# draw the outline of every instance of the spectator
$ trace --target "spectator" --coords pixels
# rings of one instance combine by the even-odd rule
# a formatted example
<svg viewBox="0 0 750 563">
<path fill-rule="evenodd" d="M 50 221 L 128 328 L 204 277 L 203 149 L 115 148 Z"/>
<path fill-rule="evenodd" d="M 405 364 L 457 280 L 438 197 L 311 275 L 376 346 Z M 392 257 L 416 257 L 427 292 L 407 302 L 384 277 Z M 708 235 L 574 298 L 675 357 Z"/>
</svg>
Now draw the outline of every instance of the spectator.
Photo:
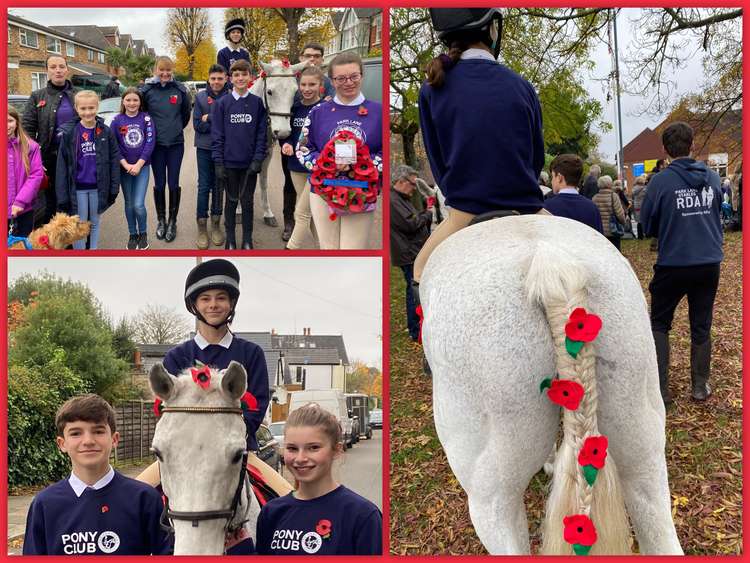
<svg viewBox="0 0 750 563">
<path fill-rule="evenodd" d="M 645 174 L 635 178 L 632 196 L 633 213 L 637 226 L 637 239 L 644 239 L 643 227 L 640 218 L 640 214 L 643 200 L 646 194 L 646 182 L 647 178 Z"/>
<path fill-rule="evenodd" d="M 120 86 L 116 76 L 112 76 L 110 80 L 105 88 L 101 98 L 102 100 L 106 99 L 120 96 Z"/>
<path fill-rule="evenodd" d="M 591 201 L 579 194 L 576 187 L 579 183 L 583 172 L 583 162 L 577 155 L 569 154 L 564 154 L 556 157 L 550 164 L 552 190 L 556 196 L 545 200 L 544 208 L 555 216 L 566 217 L 583 223 L 602 233 L 603 229 L 600 212 L 596 205 Z"/>
<path fill-rule="evenodd" d="M 665 405 L 673 401 L 668 385 L 669 357 L 669 334 L 675 309 L 683 297 L 687 294 L 691 334 L 691 394 L 694 400 L 705 401 L 712 393 L 709 385 L 711 345 L 710 335 L 714 300 L 719 282 L 723 237 L 720 213 L 721 200 L 720 181 L 718 174 L 690 156 L 693 146 L 693 129 L 685 122 L 676 122 L 669 125 L 662 134 L 662 143 L 667 154 L 674 159 L 670 165 L 651 180 L 641 210 L 641 219 L 647 234 L 658 236 L 658 257 L 649 289 L 651 293 L 651 324 L 656 348 L 661 392 Z"/>
<path fill-rule="evenodd" d="M 593 201 L 600 211 L 603 228 L 603 233 L 608 240 L 620 251 L 621 233 L 618 228 L 618 225 L 621 229 L 626 220 L 626 215 L 619 197 L 617 197 L 613 191 L 613 181 L 610 176 L 606 175 L 599 178 L 598 183 L 598 192 L 594 195 Z"/>
<path fill-rule="evenodd" d="M 13 221 L 14 225 L 14 236 L 28 237 L 33 227 L 33 213 L 34 205 L 44 174 L 39 145 L 28 137 L 22 126 L 18 112 L 15 107 L 8 105 L 8 132 L 7 160 L 8 232 Z"/>
<path fill-rule="evenodd" d="M 549 175 L 546 171 L 542 170 L 539 176 L 539 186 L 545 199 L 550 196 L 554 195 L 553 191 L 550 186 L 550 180 Z"/>
<path fill-rule="evenodd" d="M 581 195 L 589 199 L 593 199 L 594 195 L 598 193 L 599 189 L 598 180 L 601 173 L 601 167 L 595 164 L 590 167 L 590 171 L 585 180 L 581 191 Z"/>
<path fill-rule="evenodd" d="M 406 283 L 406 315 L 409 334 L 413 341 L 419 341 L 419 320 L 416 310 L 416 304 L 412 287 L 414 261 L 421 248 L 429 236 L 432 217 L 431 207 L 428 202 L 428 210 L 418 212 L 411 202 L 411 196 L 415 192 L 417 173 L 411 166 L 401 165 L 395 168 L 391 176 L 392 186 L 390 201 L 390 237 L 391 259 L 392 264 L 402 269 Z"/>
<path fill-rule="evenodd" d="M 618 179 L 613 181 L 613 192 L 619 197 L 625 213 L 626 219 L 624 226 L 625 233 L 632 233 L 632 212 L 631 203 L 628 199 L 624 189 L 623 189 L 621 180 Z"/>
</svg>

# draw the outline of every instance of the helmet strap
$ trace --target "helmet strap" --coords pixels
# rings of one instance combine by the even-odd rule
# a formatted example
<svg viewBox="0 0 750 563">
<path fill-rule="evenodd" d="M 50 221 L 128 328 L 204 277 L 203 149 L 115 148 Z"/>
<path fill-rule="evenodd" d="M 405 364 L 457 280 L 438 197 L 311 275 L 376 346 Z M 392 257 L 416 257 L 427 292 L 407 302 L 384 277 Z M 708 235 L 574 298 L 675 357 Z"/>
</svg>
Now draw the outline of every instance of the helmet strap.
<svg viewBox="0 0 750 563">
<path fill-rule="evenodd" d="M 215 329 L 219 329 L 224 326 L 231 324 L 234 318 L 236 306 L 236 300 L 232 305 L 229 313 L 225 320 L 220 323 L 214 324 L 207 321 L 203 316 L 197 309 L 194 302 L 192 304 L 191 311 L 196 318 L 203 323 Z"/>
</svg>

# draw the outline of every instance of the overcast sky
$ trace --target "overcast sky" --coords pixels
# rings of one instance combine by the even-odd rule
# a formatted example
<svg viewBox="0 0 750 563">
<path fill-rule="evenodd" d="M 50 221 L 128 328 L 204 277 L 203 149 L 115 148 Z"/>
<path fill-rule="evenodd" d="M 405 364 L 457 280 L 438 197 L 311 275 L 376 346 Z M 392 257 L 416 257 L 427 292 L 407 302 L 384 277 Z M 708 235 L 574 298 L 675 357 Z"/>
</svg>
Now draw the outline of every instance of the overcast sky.
<svg viewBox="0 0 750 563">
<path fill-rule="evenodd" d="M 278 333 L 302 333 L 303 327 L 310 327 L 312 334 L 342 334 L 350 360 L 358 359 L 382 369 L 382 272 L 380 258 L 339 257 L 335 258 L 265 258 L 233 258 L 232 261 L 240 270 L 242 291 L 233 327 L 235 331 L 269 331 L 274 328 Z M 178 257 L 139 258 L 100 257 L 47 257 L 43 258 L 9 258 L 8 285 L 24 273 L 37 274 L 45 270 L 63 278 L 83 282 L 89 287 L 114 319 L 131 316 L 149 303 L 166 305 L 177 310 L 192 324 L 194 319 L 185 308 L 183 297 L 185 277 L 195 263 L 195 259 Z"/>
</svg>

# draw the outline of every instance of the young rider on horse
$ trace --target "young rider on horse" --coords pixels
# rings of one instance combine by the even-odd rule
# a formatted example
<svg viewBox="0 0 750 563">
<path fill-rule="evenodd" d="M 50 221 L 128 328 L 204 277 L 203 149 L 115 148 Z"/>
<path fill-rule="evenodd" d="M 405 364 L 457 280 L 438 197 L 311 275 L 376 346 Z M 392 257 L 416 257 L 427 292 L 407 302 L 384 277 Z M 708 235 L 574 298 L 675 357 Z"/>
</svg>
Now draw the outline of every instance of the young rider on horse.
<svg viewBox="0 0 750 563">
<path fill-rule="evenodd" d="M 469 225 L 476 216 L 489 212 L 495 215 L 544 213 L 542 193 L 538 185 L 539 174 L 544 164 L 544 149 L 541 107 L 535 90 L 529 82 L 496 60 L 500 50 L 502 16 L 498 8 L 429 9 L 433 27 L 449 52 L 432 60 L 427 66 L 427 80 L 421 89 L 419 99 L 420 125 L 433 176 L 443 192 L 451 209 L 449 216 L 430 236 L 414 262 L 414 281 L 418 283 L 427 260 L 434 249 L 450 235 Z"/>
</svg>

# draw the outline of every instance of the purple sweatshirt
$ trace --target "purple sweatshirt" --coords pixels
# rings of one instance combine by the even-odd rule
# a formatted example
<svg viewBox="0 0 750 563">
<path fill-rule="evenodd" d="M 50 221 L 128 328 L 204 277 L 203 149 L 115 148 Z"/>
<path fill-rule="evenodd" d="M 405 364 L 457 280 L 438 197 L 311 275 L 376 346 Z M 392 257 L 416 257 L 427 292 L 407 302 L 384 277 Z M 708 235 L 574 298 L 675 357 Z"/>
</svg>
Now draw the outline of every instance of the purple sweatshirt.
<svg viewBox="0 0 750 563">
<path fill-rule="evenodd" d="M 66 123 L 70 122 L 78 116 L 75 110 L 67 96 L 63 95 L 60 99 L 60 103 L 55 116 L 56 125 L 55 129 L 54 144 L 56 148 L 59 144 L 62 133 L 61 127 Z"/>
<path fill-rule="evenodd" d="M 11 208 L 14 204 L 24 208 L 19 214 L 31 211 L 44 175 L 39 144 L 29 138 L 29 173 L 27 174 L 24 166 L 20 144 L 17 138 L 8 138 L 7 162 L 8 184 L 8 217 L 11 213 Z"/>
<path fill-rule="evenodd" d="M 76 189 L 96 189 L 97 180 L 96 175 L 96 158 L 95 135 L 95 128 L 86 128 L 79 122 L 76 132 L 76 158 L 77 160 Z"/>
<path fill-rule="evenodd" d="M 366 100 L 362 104 L 350 106 L 341 105 L 332 101 L 322 103 L 312 108 L 309 113 L 300 133 L 300 139 L 296 148 L 296 155 L 301 164 L 308 170 L 312 170 L 320 152 L 328 141 L 341 130 L 347 130 L 352 132 L 368 146 L 372 160 L 378 171 L 382 174 L 382 105 L 377 102 Z"/>
<path fill-rule="evenodd" d="M 122 157 L 130 164 L 136 164 L 139 159 L 143 159 L 146 165 L 150 165 L 150 159 L 155 145 L 156 135 L 154 124 L 148 113 L 140 111 L 134 118 L 123 113 L 116 115 L 110 125 L 116 136 Z"/>
</svg>

